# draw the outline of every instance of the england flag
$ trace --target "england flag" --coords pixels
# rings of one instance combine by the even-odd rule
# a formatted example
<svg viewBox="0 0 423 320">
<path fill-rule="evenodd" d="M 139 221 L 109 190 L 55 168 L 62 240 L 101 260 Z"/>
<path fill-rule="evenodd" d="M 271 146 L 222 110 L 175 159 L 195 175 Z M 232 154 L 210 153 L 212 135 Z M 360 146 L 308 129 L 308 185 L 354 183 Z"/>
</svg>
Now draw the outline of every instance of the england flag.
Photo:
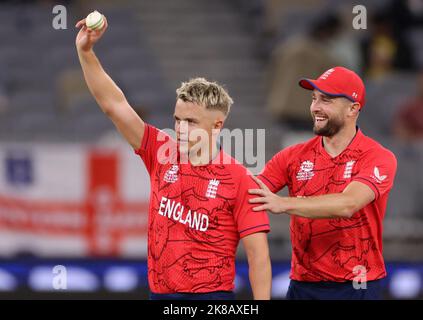
<svg viewBox="0 0 423 320">
<path fill-rule="evenodd" d="M 19 254 L 32 254 L 44 257 L 85 257 L 94 256 L 145 257 L 147 248 L 147 226 L 148 202 L 150 186 L 148 174 L 141 160 L 128 146 L 100 147 L 77 144 L 56 145 L 50 144 L 0 144 L 0 256 L 9 257 Z"/>
</svg>

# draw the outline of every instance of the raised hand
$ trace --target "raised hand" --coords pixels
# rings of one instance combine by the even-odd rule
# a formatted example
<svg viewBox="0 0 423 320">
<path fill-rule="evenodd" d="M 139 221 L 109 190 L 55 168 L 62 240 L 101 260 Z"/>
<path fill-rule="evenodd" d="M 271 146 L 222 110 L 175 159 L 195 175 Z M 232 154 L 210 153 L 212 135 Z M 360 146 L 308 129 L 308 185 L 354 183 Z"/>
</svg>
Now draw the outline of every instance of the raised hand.
<svg viewBox="0 0 423 320">
<path fill-rule="evenodd" d="M 75 27 L 80 29 L 76 37 L 75 43 L 78 50 L 87 51 L 91 50 L 96 42 L 102 37 L 108 26 L 107 19 L 103 15 L 104 23 L 103 28 L 94 30 L 87 28 L 85 23 L 85 19 L 78 21 Z"/>
</svg>

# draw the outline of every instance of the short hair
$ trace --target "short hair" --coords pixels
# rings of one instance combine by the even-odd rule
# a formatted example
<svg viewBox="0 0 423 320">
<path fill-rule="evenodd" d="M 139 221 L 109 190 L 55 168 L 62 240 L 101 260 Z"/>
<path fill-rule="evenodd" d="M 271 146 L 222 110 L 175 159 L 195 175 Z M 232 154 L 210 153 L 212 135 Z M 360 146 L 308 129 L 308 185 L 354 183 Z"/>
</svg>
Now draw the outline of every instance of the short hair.
<svg viewBox="0 0 423 320">
<path fill-rule="evenodd" d="M 233 101 L 226 90 L 220 85 L 218 83 L 209 81 L 204 78 L 194 78 L 186 82 L 182 82 L 181 86 L 176 90 L 177 98 L 185 102 L 191 102 L 196 103 L 203 106 L 207 109 L 218 110 L 223 112 L 225 116 L 227 116 L 233 103 Z"/>
</svg>

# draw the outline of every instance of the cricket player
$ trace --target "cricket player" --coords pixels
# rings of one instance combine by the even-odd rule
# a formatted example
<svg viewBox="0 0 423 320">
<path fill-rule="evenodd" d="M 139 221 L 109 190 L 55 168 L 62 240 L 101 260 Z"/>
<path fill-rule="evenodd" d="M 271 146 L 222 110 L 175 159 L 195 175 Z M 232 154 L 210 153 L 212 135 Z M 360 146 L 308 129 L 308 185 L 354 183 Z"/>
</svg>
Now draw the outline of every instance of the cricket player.
<svg viewBox="0 0 423 320">
<path fill-rule="evenodd" d="M 365 88 L 363 82 L 357 74 L 343 67 L 334 67 L 323 73 L 317 80 L 301 79 L 298 85 L 312 92 L 311 115 L 314 122 L 313 131 L 317 136 L 306 142 L 291 146 L 277 153 L 267 164 L 257 180 L 262 188 L 250 190 L 250 194 L 256 194 L 257 198 L 249 201 L 258 205 L 254 210 L 268 210 L 275 214 L 285 213 L 290 215 L 290 229 L 292 246 L 291 281 L 287 295 L 287 299 L 381 299 L 381 279 L 387 276 L 382 251 L 382 224 L 390 191 L 393 185 L 397 166 L 397 160 L 393 153 L 365 135 L 357 126 L 357 120 L 360 112 L 365 104 Z M 289 197 L 280 197 L 274 194 L 286 186 L 289 190 Z"/>
<path fill-rule="evenodd" d="M 254 197 L 248 194 L 248 189 L 258 187 L 245 167 L 238 163 L 217 146 L 217 137 L 231 108 L 232 100 L 226 91 L 219 85 L 201 78 L 197 78 L 183 84 L 177 91 L 177 99 L 174 111 L 176 141 L 162 131 L 144 122 L 129 105 L 123 93 L 103 69 L 93 50 L 93 46 L 103 35 L 108 26 L 105 16 L 105 25 L 99 30 L 87 29 L 84 19 L 75 24 L 80 30 L 76 38 L 77 51 L 87 85 L 101 109 L 105 113 L 143 161 L 150 175 L 151 189 L 148 223 L 148 277 L 151 299 L 234 299 L 235 256 L 237 247 L 241 238 L 245 249 L 249 265 L 249 276 L 254 299 L 269 299 L 271 287 L 271 268 L 267 238 L 269 227 L 268 215 L 265 211 L 253 212 L 253 205 L 247 201 Z"/>
</svg>

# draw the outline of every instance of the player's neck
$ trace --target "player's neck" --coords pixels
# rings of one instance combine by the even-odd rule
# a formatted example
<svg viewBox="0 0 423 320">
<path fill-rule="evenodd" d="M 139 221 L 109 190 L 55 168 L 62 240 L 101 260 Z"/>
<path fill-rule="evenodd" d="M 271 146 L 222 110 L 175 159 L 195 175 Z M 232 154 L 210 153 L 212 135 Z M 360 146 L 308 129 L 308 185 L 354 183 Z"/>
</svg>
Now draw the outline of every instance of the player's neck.
<svg viewBox="0 0 423 320">
<path fill-rule="evenodd" d="M 219 152 L 219 149 L 216 143 L 216 141 L 212 141 L 208 149 L 208 152 L 205 150 L 201 148 L 196 152 L 192 152 L 189 157 L 189 161 L 193 166 L 197 166 L 206 165 L 210 163 L 217 156 Z M 203 152 L 203 150 L 205 151 L 207 152 Z"/>
<path fill-rule="evenodd" d="M 354 138 L 358 130 L 355 125 L 347 127 L 341 129 L 338 133 L 331 137 L 323 137 L 323 145 L 326 151 L 331 157 L 335 157 L 342 153 L 348 146 Z"/>
</svg>

